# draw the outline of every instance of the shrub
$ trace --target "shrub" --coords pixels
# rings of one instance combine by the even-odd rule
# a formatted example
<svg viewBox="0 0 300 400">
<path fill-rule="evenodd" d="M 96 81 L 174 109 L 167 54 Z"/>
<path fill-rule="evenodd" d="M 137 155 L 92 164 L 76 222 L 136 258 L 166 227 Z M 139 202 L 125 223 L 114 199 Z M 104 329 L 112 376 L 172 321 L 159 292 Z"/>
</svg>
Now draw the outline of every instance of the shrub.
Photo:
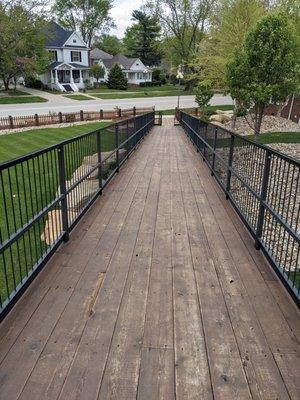
<svg viewBox="0 0 300 400">
<path fill-rule="evenodd" d="M 107 84 L 108 88 L 112 89 L 125 90 L 126 90 L 128 86 L 128 82 L 121 68 L 118 64 L 115 64 L 111 69 L 109 73 Z"/>
<path fill-rule="evenodd" d="M 28 87 L 37 89 L 41 89 L 43 88 L 43 84 L 42 81 L 36 78 L 32 77 L 28 77 L 26 78 L 25 79 L 25 86 Z"/>
<path fill-rule="evenodd" d="M 196 93 L 195 100 L 199 106 L 201 110 L 205 113 L 205 111 L 208 105 L 210 100 L 213 96 L 212 83 L 209 81 L 202 81 L 204 82 L 199 82 L 197 86 L 195 91 Z"/>
</svg>

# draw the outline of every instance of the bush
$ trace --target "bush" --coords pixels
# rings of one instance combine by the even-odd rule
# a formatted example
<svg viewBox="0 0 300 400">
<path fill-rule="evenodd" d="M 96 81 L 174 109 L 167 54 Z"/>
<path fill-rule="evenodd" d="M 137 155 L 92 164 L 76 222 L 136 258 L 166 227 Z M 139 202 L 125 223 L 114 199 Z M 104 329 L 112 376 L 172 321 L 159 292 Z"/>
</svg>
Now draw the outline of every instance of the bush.
<svg viewBox="0 0 300 400">
<path fill-rule="evenodd" d="M 107 84 L 108 88 L 110 89 L 127 90 L 128 84 L 127 78 L 125 76 L 121 68 L 118 64 L 115 64 L 111 69 L 109 73 Z"/>
<path fill-rule="evenodd" d="M 91 83 L 90 79 L 86 79 L 84 80 L 85 88 L 86 89 L 88 90 L 93 88 L 93 84 Z"/>
<path fill-rule="evenodd" d="M 208 105 L 210 100 L 213 96 L 212 83 L 208 81 L 204 81 L 206 82 L 199 82 L 196 88 L 196 93 L 195 100 L 199 106 L 202 111 L 204 112 Z"/>
<path fill-rule="evenodd" d="M 166 80 L 166 76 L 165 72 L 162 69 L 158 68 L 157 68 L 153 70 L 152 75 L 152 81 L 155 82 L 159 82 L 160 85 L 164 84 L 168 81 Z"/>
<path fill-rule="evenodd" d="M 42 89 L 43 87 L 44 86 L 42 81 L 33 77 L 29 77 L 25 78 L 25 86 L 28 87 L 38 89 Z"/>
<path fill-rule="evenodd" d="M 163 84 L 160 82 L 140 82 L 139 85 L 141 87 L 149 87 L 160 86 Z"/>
</svg>

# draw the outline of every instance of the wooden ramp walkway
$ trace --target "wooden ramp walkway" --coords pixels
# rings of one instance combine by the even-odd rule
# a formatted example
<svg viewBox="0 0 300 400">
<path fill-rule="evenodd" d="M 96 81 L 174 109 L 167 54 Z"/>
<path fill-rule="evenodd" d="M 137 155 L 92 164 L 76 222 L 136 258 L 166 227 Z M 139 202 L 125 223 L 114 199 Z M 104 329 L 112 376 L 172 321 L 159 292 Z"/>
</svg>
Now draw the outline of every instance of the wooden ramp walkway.
<svg viewBox="0 0 300 400">
<path fill-rule="evenodd" d="M 132 400 L 170 399 L 279 400 L 300 399 L 299 352 L 300 320 L 298 311 L 261 254 L 254 249 L 252 240 L 210 175 L 207 168 L 179 127 L 163 126 L 154 129 L 75 229 L 69 242 L 61 247 L 30 287 L 0 327 L 0 400 L 75 399 L 90 400 L 101 399 Z"/>
</svg>

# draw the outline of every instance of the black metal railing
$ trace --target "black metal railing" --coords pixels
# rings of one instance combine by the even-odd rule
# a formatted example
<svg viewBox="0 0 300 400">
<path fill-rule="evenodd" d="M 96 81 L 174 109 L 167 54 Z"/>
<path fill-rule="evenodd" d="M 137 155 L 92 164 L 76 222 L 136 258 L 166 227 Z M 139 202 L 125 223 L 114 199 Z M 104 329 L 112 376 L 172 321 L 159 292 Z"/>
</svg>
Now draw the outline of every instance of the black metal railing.
<svg viewBox="0 0 300 400">
<path fill-rule="evenodd" d="M 92 132 L 79 136 L 25 156 L 0 164 L 0 319 L 4 316 L 15 301 L 32 279 L 54 252 L 60 243 L 68 240 L 70 231 L 83 214 L 90 206 L 126 160 L 138 144 L 154 125 L 155 111 L 129 119 L 124 120 Z"/>
<path fill-rule="evenodd" d="M 262 250 L 281 279 L 299 306 L 300 294 L 300 162 L 270 148 L 259 144 L 231 131 L 210 123 L 205 122 L 191 115 L 181 111 L 177 113 L 177 117 L 186 133 L 203 157 L 218 182 L 255 239 L 255 247 Z"/>
</svg>

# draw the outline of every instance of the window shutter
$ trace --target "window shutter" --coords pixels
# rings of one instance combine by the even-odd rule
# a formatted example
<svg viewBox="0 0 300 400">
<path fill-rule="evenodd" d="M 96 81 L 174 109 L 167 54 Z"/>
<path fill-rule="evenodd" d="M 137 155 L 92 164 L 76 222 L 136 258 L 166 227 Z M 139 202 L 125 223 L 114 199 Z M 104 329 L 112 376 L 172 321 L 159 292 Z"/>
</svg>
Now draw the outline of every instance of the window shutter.
<svg viewBox="0 0 300 400">
<path fill-rule="evenodd" d="M 79 52 L 80 58 L 80 62 L 82 62 L 82 56 L 81 52 Z"/>
<path fill-rule="evenodd" d="M 73 62 L 73 51 L 71 51 L 71 62 Z"/>
</svg>

